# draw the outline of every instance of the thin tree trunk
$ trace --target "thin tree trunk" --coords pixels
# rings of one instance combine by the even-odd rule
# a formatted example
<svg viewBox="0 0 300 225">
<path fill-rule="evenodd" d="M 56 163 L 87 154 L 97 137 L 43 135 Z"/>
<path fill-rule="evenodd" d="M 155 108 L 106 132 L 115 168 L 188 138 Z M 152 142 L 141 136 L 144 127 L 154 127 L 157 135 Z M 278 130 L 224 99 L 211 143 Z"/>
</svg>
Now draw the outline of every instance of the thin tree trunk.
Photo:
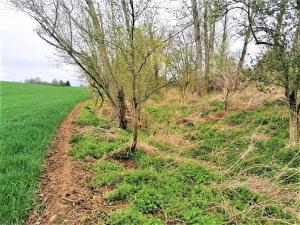
<svg viewBox="0 0 300 225">
<path fill-rule="evenodd" d="M 228 19 L 228 15 L 226 14 L 224 18 L 224 22 L 223 31 L 221 47 L 220 58 L 221 58 L 220 60 L 221 62 L 220 61 L 221 66 L 223 65 L 226 57 L 227 43 L 228 34 L 227 29 Z"/>
<path fill-rule="evenodd" d="M 125 96 L 124 91 L 125 90 L 121 89 L 119 91 L 118 89 L 118 93 L 117 97 L 118 101 L 119 108 L 118 106 L 119 113 L 118 118 L 119 116 L 119 128 L 123 129 L 127 129 L 127 124 L 126 113 L 126 109 Z"/>
<path fill-rule="evenodd" d="M 229 88 L 225 87 L 223 91 L 224 93 L 224 112 L 227 112 L 228 106 L 228 102 Z"/>
<path fill-rule="evenodd" d="M 240 74 L 245 62 L 245 59 L 249 42 L 250 42 L 251 33 L 251 29 L 250 25 L 249 25 L 245 35 L 245 37 L 242 51 L 238 64 L 236 76 L 234 81 L 234 85 L 233 89 L 235 90 L 239 88 L 240 84 L 239 83 L 239 78 Z"/>
<path fill-rule="evenodd" d="M 134 42 L 135 24 L 136 20 L 135 15 L 134 4 L 133 0 L 130 0 L 129 2 L 130 8 L 131 24 L 130 30 L 128 30 L 130 39 L 130 45 L 131 49 L 130 53 L 131 57 L 131 65 L 132 85 L 132 93 L 133 91 L 132 101 L 134 109 L 134 119 L 133 136 L 132 143 L 130 147 L 130 151 L 134 151 L 135 150 L 137 145 L 138 131 L 138 109 L 137 90 L 136 84 L 137 75 L 135 69 L 135 49 Z"/>
<path fill-rule="evenodd" d="M 202 71 L 202 48 L 201 43 L 200 24 L 200 20 L 198 11 L 197 2 L 196 0 L 191 0 L 192 6 L 193 21 L 194 27 L 194 32 L 196 47 L 196 65 L 197 69 L 196 86 L 196 92 L 199 97 L 201 93 L 201 89 L 200 87 L 201 83 Z"/>
<path fill-rule="evenodd" d="M 289 115 L 290 113 L 290 143 L 292 144 L 296 144 L 298 140 L 298 117 L 297 106 L 297 102 L 296 95 L 291 95 L 289 101 L 290 109 Z"/>
<path fill-rule="evenodd" d="M 297 91 L 293 90 L 289 91 L 286 91 L 289 104 L 289 109 L 290 125 L 289 123 L 290 131 L 290 143 L 293 145 L 297 143 L 298 139 L 298 114 L 297 95 Z"/>
<path fill-rule="evenodd" d="M 209 72 L 210 54 L 209 42 L 208 33 L 208 0 L 204 0 L 204 28 L 203 26 L 204 32 L 204 38 L 205 56 L 205 75 L 204 73 L 205 84 L 206 90 L 208 90 L 208 86 Z"/>
<path fill-rule="evenodd" d="M 299 121 L 298 114 L 298 109 L 299 107 L 297 101 L 297 89 L 290 92 L 288 97 L 290 109 L 290 143 L 292 144 L 296 144 L 298 141 L 299 132 L 298 129 L 298 119 Z M 295 44 L 295 51 L 297 55 L 297 58 L 300 58 L 299 54 L 300 46 L 300 0 L 297 0 L 296 3 L 297 3 L 296 7 L 297 11 L 297 18 L 298 20 Z"/>
<path fill-rule="evenodd" d="M 134 119 L 133 136 L 132 143 L 130 149 L 132 151 L 134 151 L 135 150 L 137 145 L 138 131 L 138 113 L 139 115 L 138 109 L 138 105 L 135 99 L 134 101 Z"/>
<path fill-rule="evenodd" d="M 251 29 L 249 25 L 248 28 L 246 32 L 244 42 L 242 51 L 239 61 L 237 71 L 240 72 L 243 67 L 245 60 L 246 55 L 248 46 L 250 39 L 251 33 Z"/>
<path fill-rule="evenodd" d="M 210 55 L 209 60 L 210 62 L 211 58 L 214 54 L 215 41 L 216 23 L 216 19 L 214 18 L 211 19 L 210 31 L 209 46 L 210 52 L 209 57 Z"/>
</svg>

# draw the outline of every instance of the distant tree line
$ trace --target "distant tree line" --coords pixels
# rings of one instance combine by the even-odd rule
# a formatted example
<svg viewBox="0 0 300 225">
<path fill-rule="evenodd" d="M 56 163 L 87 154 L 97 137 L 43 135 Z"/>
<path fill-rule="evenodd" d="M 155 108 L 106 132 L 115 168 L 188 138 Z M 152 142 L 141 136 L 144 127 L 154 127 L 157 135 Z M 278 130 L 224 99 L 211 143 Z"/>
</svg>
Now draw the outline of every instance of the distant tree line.
<svg viewBox="0 0 300 225">
<path fill-rule="evenodd" d="M 64 82 L 61 80 L 53 79 L 52 82 L 50 82 L 42 81 L 41 78 L 37 77 L 35 78 L 27 79 L 24 81 L 25 83 L 36 84 L 48 85 L 57 86 L 71 86 L 70 82 L 68 81 Z"/>
</svg>

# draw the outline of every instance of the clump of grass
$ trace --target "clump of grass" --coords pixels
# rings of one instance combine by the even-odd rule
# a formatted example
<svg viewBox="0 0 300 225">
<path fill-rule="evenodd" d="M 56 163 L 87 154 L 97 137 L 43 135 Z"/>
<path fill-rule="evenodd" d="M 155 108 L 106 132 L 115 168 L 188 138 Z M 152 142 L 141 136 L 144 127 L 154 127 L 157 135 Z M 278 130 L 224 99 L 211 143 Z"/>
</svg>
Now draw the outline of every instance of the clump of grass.
<svg viewBox="0 0 300 225">
<path fill-rule="evenodd" d="M 141 152 L 138 157 L 135 157 L 135 160 L 138 162 L 139 168 L 143 169 L 148 168 L 153 169 L 158 172 L 160 172 L 168 170 L 172 170 L 177 167 L 178 167 L 178 162 L 177 162 L 172 159 L 165 159 L 161 157 L 157 156 L 151 156 L 145 153 Z"/>
<path fill-rule="evenodd" d="M 147 225 L 162 225 L 164 224 L 162 220 L 158 218 L 152 217 L 154 216 L 145 215 L 139 212 L 132 210 L 126 210 L 122 209 L 111 213 L 106 217 L 105 221 L 107 225 L 142 225 L 140 224 Z"/>
<path fill-rule="evenodd" d="M 94 185 L 97 186 L 112 185 L 117 182 L 120 178 L 120 174 L 124 169 L 122 165 L 104 160 L 100 162 L 95 164 L 92 168 L 92 169 L 95 174 L 91 182 L 93 186 Z"/>
<path fill-rule="evenodd" d="M 208 109 L 205 111 L 204 111 L 202 115 L 206 116 L 212 114 L 218 113 L 224 111 L 225 105 L 224 101 L 217 100 L 212 102 L 211 102 Z"/>
<path fill-rule="evenodd" d="M 117 189 L 111 192 L 110 191 L 106 197 L 107 201 L 110 202 L 125 200 L 128 200 L 129 196 L 132 196 L 137 190 L 137 188 L 133 185 L 126 183 L 119 185 Z"/>
<path fill-rule="evenodd" d="M 105 119 L 99 117 L 96 112 L 95 108 L 96 107 L 90 104 L 88 105 L 82 109 L 81 110 L 78 117 L 76 118 L 75 123 L 80 126 L 96 126 L 100 127 L 104 129 L 108 129 L 111 128 L 112 124 L 112 122 Z"/>
<path fill-rule="evenodd" d="M 70 152 L 70 155 L 78 159 L 84 159 L 89 156 L 94 158 L 97 159 L 101 158 L 104 154 L 108 153 L 119 147 L 122 143 L 122 141 L 116 140 L 108 140 L 104 138 L 99 137 L 98 139 L 95 139 L 91 137 L 87 136 L 85 136 L 80 139 L 73 147 Z"/>
<path fill-rule="evenodd" d="M 153 139 L 151 139 L 148 141 L 150 145 L 151 145 L 156 148 L 162 151 L 170 152 L 174 151 L 174 146 L 172 144 L 164 142 L 158 141 L 152 138 Z"/>
<path fill-rule="evenodd" d="M 210 172 L 199 165 L 195 164 L 182 164 L 173 172 L 172 173 L 177 179 L 186 183 L 197 184 L 202 183 L 207 184 L 211 183 L 214 179 L 213 175 Z"/>
</svg>

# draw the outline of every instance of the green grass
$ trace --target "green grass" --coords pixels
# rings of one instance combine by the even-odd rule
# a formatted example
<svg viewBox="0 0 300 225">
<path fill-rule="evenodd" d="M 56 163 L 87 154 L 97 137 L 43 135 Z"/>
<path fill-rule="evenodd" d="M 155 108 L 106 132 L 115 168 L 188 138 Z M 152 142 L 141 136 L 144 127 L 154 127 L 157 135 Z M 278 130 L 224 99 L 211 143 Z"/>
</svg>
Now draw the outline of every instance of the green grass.
<svg viewBox="0 0 300 225">
<path fill-rule="evenodd" d="M 275 164 L 277 169 L 282 168 L 295 156 L 295 149 L 286 149 L 287 120 L 281 113 L 282 109 L 274 105 L 255 110 L 250 110 L 243 112 L 234 112 L 218 121 L 195 123 L 194 128 L 183 123 L 173 130 L 173 125 L 178 119 L 194 110 L 185 107 L 183 111 L 178 105 L 176 115 L 170 108 L 176 108 L 176 102 L 161 108 L 154 105 L 147 106 L 145 111 L 151 115 L 150 121 L 165 125 L 166 130 L 193 142 L 196 147 L 182 146 L 163 142 L 153 136 L 154 132 L 165 132 L 160 130 L 140 130 L 139 141 L 147 143 L 157 149 L 154 155 L 138 150 L 127 160 L 114 160 L 106 157 L 93 163 L 87 163 L 93 175 L 89 185 L 94 188 L 100 187 L 110 191 L 104 193 L 106 204 L 111 205 L 112 211 L 103 213 L 99 219 L 101 224 L 111 225 L 132 224 L 150 225 L 169 224 L 197 224 L 201 225 L 212 224 L 282 224 L 295 222 L 295 218 L 288 211 L 282 203 L 275 201 L 264 194 L 255 192 L 244 186 L 222 186 L 223 183 L 239 172 L 246 170 L 246 174 L 266 175 L 266 168 L 258 167 L 252 171 L 253 167 L 271 162 Z M 105 140 L 105 122 L 94 124 L 94 130 L 78 138 L 73 143 L 73 151 L 77 152 L 75 157 L 81 159 L 87 157 L 100 158 L 106 153 L 128 146 L 130 141 L 131 131 L 116 130 L 114 139 Z M 264 141 L 255 141 L 251 158 L 247 157 L 236 166 L 231 173 L 224 176 L 212 168 L 202 164 L 203 160 L 221 167 L 223 172 L 233 165 L 247 148 L 251 142 L 251 133 L 255 131 L 267 134 L 271 132 L 273 136 Z M 222 104 L 212 102 L 206 112 L 214 114 L 221 110 Z M 91 114 L 85 117 L 92 121 L 104 121 L 96 114 Z M 94 147 L 88 147 L 88 143 L 99 147 L 95 148 L 101 154 L 97 155 L 90 151 Z M 287 175 L 289 182 L 297 182 L 297 176 Z M 299 164 L 298 158 L 289 167 L 296 168 Z M 126 163 L 135 164 L 134 168 L 126 168 Z M 112 210 L 121 203 L 124 207 L 120 209 Z M 223 129 L 234 126 L 232 130 Z M 273 113 L 274 108 L 278 110 L 278 113 Z M 269 116 L 268 120 L 264 120 L 264 116 Z M 77 157 L 83 153 L 84 157 Z"/>
<path fill-rule="evenodd" d="M 58 126 L 76 103 L 83 101 L 90 97 L 88 90 L 84 88 L 64 87 L 57 87 L 4 82 L 0 82 L 1 93 L 0 94 L 1 103 L 0 124 L 0 223 L 2 225 L 21 224 L 29 209 L 31 208 L 34 201 L 34 191 L 37 189 L 43 161 L 45 156 L 47 146 L 51 141 Z"/>
</svg>

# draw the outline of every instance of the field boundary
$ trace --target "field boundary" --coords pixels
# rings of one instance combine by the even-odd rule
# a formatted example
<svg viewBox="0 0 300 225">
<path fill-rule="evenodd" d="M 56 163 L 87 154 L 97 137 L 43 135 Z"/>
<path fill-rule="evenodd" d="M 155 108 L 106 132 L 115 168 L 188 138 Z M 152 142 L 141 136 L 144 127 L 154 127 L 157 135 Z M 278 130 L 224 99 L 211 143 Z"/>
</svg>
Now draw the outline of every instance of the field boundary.
<svg viewBox="0 0 300 225">
<path fill-rule="evenodd" d="M 25 225 L 42 224 L 54 224 L 64 222 L 68 224 L 72 224 L 72 219 L 78 215 L 74 210 L 74 206 L 76 199 L 80 199 L 83 193 L 87 191 L 83 185 L 85 179 L 87 179 L 91 176 L 89 172 L 84 169 L 82 164 L 68 154 L 71 147 L 70 140 L 76 127 L 74 120 L 84 106 L 88 102 L 86 101 L 75 106 L 75 107 L 66 117 L 59 127 L 52 143 L 48 149 L 47 155 L 45 159 L 43 173 L 41 179 L 41 183 L 40 188 L 37 194 L 37 203 L 26 220 Z"/>
</svg>

